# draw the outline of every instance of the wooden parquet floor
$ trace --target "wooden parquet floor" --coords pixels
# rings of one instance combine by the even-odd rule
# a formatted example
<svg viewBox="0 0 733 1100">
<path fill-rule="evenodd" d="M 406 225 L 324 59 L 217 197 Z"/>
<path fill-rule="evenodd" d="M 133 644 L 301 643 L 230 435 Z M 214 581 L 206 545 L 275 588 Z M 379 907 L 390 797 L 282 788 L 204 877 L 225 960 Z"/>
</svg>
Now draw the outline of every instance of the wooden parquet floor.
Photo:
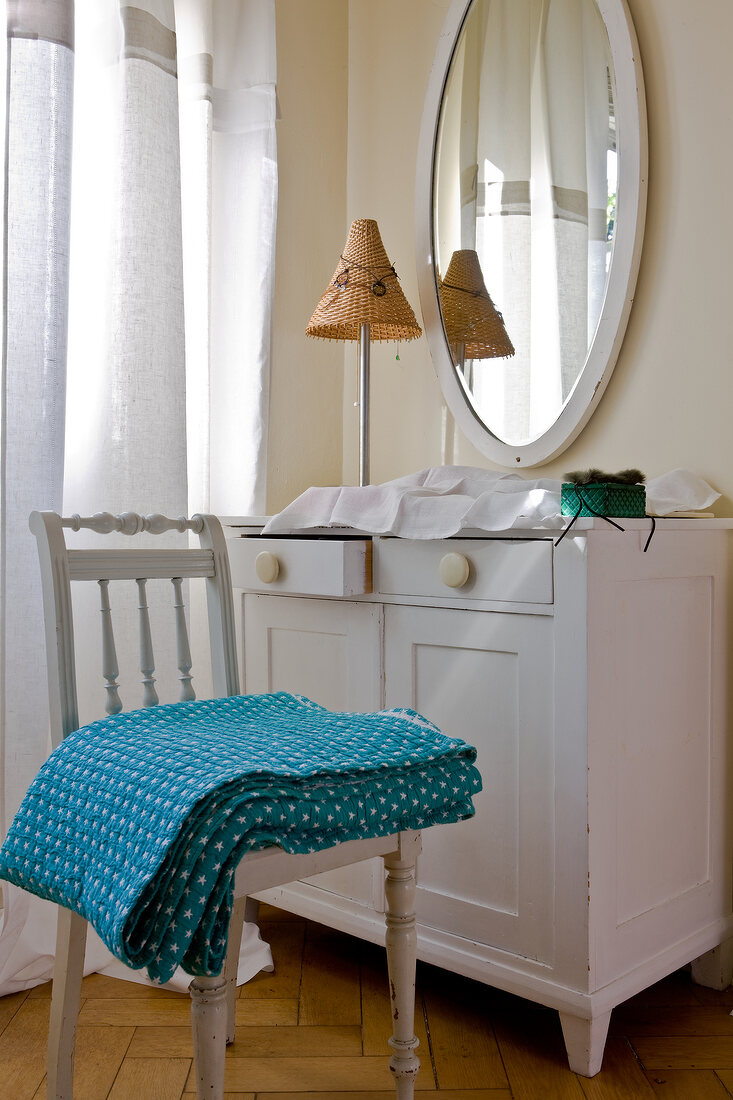
<svg viewBox="0 0 733 1100">
<path fill-rule="evenodd" d="M 558 1017 L 554 1012 L 430 966 L 419 965 L 417 1025 L 422 1063 L 417 1094 L 450 1100 L 719 1100 L 733 1096 L 733 988 L 719 994 L 693 985 L 683 970 L 625 1003 L 614 1012 L 602 1072 L 588 1081 L 567 1068 Z M 272 945 L 276 968 L 240 988 L 237 1009 L 238 1035 L 227 1053 L 226 1100 L 394 1100 L 387 1066 L 389 1018 L 383 950 L 342 934 L 262 906 L 262 932 Z M 189 997 L 94 975 L 84 980 L 76 1063 L 75 1100 L 192 1100 Z M 0 999 L 0 1100 L 45 1100 L 45 1054 L 50 986 Z"/>
</svg>

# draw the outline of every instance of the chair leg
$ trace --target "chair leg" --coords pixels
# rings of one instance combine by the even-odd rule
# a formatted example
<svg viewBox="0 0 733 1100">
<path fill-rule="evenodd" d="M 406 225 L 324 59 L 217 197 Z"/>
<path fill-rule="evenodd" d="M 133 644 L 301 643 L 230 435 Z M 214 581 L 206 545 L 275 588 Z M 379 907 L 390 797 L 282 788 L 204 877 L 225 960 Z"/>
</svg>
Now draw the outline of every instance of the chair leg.
<svg viewBox="0 0 733 1100">
<path fill-rule="evenodd" d="M 226 1044 L 229 1045 L 234 1042 L 235 1034 L 235 1017 L 238 967 L 243 929 L 248 900 L 245 896 L 234 900 L 229 927 L 229 938 L 225 963 L 224 976 L 226 983 L 226 1005 L 227 1017 Z"/>
<path fill-rule="evenodd" d="M 189 989 L 192 1001 L 191 1010 L 197 1100 L 223 1100 L 226 1040 L 227 1030 L 227 985 L 224 975 L 213 977 L 195 977 L 191 983 Z"/>
<path fill-rule="evenodd" d="M 47 1059 L 47 1100 L 72 1100 L 75 1034 L 80 1003 L 86 940 L 87 921 L 69 909 L 58 907 L 56 952 L 52 991 Z"/>
<path fill-rule="evenodd" d="M 395 1081 L 396 1100 L 413 1100 L 415 1080 L 420 1064 L 415 1052 L 418 1042 L 414 1032 L 415 983 L 417 943 L 415 915 L 415 859 L 400 859 L 398 854 L 383 857 L 387 874 L 385 888 L 387 905 L 386 922 L 386 945 L 393 1023 L 393 1034 L 389 1041 L 393 1051 L 389 1064 Z"/>
</svg>

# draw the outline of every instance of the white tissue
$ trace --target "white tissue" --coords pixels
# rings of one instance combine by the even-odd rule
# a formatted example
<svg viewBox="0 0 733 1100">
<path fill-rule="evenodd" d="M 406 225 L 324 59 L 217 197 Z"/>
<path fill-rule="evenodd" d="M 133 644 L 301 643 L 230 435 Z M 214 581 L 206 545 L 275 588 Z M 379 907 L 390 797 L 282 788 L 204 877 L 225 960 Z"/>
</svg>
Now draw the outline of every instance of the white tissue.
<svg viewBox="0 0 733 1100">
<path fill-rule="evenodd" d="M 701 478 L 686 469 L 678 468 L 649 481 L 646 488 L 646 504 L 648 513 L 658 516 L 670 515 L 682 511 L 699 511 L 707 508 L 722 495 Z"/>
</svg>

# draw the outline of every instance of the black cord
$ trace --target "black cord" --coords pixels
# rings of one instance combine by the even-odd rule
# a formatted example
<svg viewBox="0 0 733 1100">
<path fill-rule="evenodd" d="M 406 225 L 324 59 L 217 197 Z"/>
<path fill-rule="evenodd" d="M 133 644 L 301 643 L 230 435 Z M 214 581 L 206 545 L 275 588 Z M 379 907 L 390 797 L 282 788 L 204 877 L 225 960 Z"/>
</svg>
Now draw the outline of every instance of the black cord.
<svg viewBox="0 0 733 1100">
<path fill-rule="evenodd" d="M 595 516 L 603 519 L 608 523 L 620 531 L 624 532 L 625 528 L 608 517 L 597 511 L 585 500 L 581 492 L 580 487 L 576 485 L 574 488 L 577 496 L 580 501 L 580 506 L 570 522 L 556 542 L 555 547 L 559 544 L 579 517 L 584 507 Z"/>
<path fill-rule="evenodd" d="M 582 501 L 579 508 L 555 543 L 557 547 L 572 527 L 581 514 L 583 507 Z"/>
<path fill-rule="evenodd" d="M 334 277 L 334 285 L 340 289 L 342 289 L 348 285 L 348 277 L 350 268 L 354 268 L 366 272 L 374 278 L 374 282 L 371 287 L 372 293 L 378 297 L 384 296 L 387 292 L 387 288 L 383 280 L 392 276 L 399 278 L 393 265 L 383 265 L 386 270 L 386 274 L 380 277 L 375 271 L 355 261 L 347 261 L 345 257 L 341 254 L 340 258 L 347 266 Z"/>
<path fill-rule="evenodd" d="M 451 289 L 465 293 L 475 298 L 484 297 L 490 300 L 490 297 L 485 288 L 480 288 L 475 291 L 454 284 L 450 284 L 445 281 L 441 284 L 443 288 Z"/>
</svg>

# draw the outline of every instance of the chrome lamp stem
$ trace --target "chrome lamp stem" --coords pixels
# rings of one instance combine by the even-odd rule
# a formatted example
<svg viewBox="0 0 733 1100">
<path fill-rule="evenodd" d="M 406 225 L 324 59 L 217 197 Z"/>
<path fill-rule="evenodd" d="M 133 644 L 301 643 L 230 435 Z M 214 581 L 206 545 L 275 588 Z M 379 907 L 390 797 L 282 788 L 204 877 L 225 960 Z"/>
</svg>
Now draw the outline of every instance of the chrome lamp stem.
<svg viewBox="0 0 733 1100">
<path fill-rule="evenodd" d="M 363 323 L 360 330 L 360 360 L 359 383 L 360 432 L 359 455 L 359 486 L 369 485 L 369 382 L 370 360 L 370 327 L 369 323 Z"/>
</svg>

